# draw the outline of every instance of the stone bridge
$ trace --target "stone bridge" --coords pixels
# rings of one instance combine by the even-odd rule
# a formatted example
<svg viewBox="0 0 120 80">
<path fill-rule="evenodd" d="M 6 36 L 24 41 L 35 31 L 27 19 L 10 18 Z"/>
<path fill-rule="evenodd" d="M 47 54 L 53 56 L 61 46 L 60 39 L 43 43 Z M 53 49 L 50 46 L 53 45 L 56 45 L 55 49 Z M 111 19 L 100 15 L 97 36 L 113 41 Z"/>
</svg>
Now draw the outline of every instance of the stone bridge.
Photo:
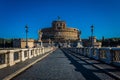
<svg viewBox="0 0 120 80">
<path fill-rule="evenodd" d="M 120 80 L 120 68 L 119 70 L 120 64 L 120 48 L 104 47 L 106 48 L 93 48 L 89 47 L 79 48 L 62 48 L 44 47 L 39 47 L 41 48 L 36 48 L 20 49 L 4 50 L 0 50 L 0 79 L 7 80 L 95 80 Z"/>
</svg>

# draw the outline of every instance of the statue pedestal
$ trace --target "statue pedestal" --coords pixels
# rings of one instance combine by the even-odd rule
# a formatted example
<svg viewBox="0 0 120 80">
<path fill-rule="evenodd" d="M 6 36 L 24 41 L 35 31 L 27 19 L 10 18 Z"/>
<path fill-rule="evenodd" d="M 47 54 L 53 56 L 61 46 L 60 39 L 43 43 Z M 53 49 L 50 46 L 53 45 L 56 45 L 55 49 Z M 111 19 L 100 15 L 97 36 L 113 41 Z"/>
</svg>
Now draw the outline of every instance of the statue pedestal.
<svg viewBox="0 0 120 80">
<path fill-rule="evenodd" d="M 68 42 L 67 47 L 71 47 L 70 42 L 69 44 Z"/>
<path fill-rule="evenodd" d="M 79 48 L 83 47 L 82 42 L 80 39 L 77 43 L 77 46 L 75 47 Z"/>
<path fill-rule="evenodd" d="M 43 47 L 43 44 L 41 40 L 38 40 L 38 47 Z"/>
</svg>

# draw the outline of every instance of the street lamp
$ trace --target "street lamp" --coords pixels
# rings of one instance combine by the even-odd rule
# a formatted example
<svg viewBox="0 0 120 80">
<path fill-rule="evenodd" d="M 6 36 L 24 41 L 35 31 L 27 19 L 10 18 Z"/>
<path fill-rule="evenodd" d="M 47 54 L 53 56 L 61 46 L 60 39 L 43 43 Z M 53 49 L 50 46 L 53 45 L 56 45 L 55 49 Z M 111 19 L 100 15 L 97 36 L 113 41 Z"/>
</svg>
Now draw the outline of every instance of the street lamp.
<svg viewBox="0 0 120 80">
<path fill-rule="evenodd" d="M 6 46 L 6 42 L 4 37 L 3 39 L 3 43 L 4 49 Z"/>
<path fill-rule="evenodd" d="M 25 28 L 26 34 L 26 46 L 24 47 L 28 48 L 28 26 L 26 24 Z"/>
<path fill-rule="evenodd" d="M 91 47 L 95 46 L 93 44 L 93 38 L 94 26 L 92 24 L 91 29 Z"/>
</svg>

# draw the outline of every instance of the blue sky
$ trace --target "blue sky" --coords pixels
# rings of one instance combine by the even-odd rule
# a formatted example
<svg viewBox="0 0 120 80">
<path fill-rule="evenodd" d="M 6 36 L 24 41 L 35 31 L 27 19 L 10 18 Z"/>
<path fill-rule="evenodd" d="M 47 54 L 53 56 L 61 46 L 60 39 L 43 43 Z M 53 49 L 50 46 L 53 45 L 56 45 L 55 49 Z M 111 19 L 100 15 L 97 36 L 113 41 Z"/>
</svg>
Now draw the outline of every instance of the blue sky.
<svg viewBox="0 0 120 80">
<path fill-rule="evenodd" d="M 52 21 L 57 19 L 57 15 L 61 17 L 61 20 L 65 20 L 67 24 L 68 27 L 72 27 L 77 28 L 82 31 L 81 39 L 82 38 L 87 38 L 91 35 L 90 26 L 93 25 L 94 25 L 94 35 L 98 37 L 97 38 L 101 39 L 103 35 L 106 38 L 116 37 L 120 37 L 120 29 L 119 31 L 120 25 L 120 0 L 0 0 L 0 37 L 5 38 L 25 38 L 25 25 L 27 24 L 29 28 L 29 30 L 28 37 L 31 38 L 37 39 L 38 37 L 38 33 L 37 35 L 38 30 L 47 27 L 51 27 L 51 23 Z"/>
</svg>

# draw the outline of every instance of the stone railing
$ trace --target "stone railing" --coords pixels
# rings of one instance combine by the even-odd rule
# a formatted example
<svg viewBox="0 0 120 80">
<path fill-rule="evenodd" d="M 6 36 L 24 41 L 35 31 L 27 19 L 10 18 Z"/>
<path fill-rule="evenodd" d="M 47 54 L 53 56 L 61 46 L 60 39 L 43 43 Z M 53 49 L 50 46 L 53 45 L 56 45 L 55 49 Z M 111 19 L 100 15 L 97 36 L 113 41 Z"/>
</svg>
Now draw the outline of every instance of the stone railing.
<svg viewBox="0 0 120 80">
<path fill-rule="evenodd" d="M 120 66 L 120 48 L 114 47 L 109 47 L 97 48 L 86 47 L 82 48 L 66 48 L 69 49 L 71 51 L 72 51 L 80 55 L 81 55 L 91 58 L 98 60 L 99 60 L 108 64 L 112 64 L 116 66 Z"/>
<path fill-rule="evenodd" d="M 32 48 L 20 49 L 6 50 L 0 50 L 0 69 L 5 67 L 14 65 L 19 62 L 24 61 L 27 59 L 29 59 L 33 57 L 35 57 L 39 55 L 41 55 L 53 50 L 53 48 L 51 47 L 42 47 L 40 48 Z"/>
</svg>

